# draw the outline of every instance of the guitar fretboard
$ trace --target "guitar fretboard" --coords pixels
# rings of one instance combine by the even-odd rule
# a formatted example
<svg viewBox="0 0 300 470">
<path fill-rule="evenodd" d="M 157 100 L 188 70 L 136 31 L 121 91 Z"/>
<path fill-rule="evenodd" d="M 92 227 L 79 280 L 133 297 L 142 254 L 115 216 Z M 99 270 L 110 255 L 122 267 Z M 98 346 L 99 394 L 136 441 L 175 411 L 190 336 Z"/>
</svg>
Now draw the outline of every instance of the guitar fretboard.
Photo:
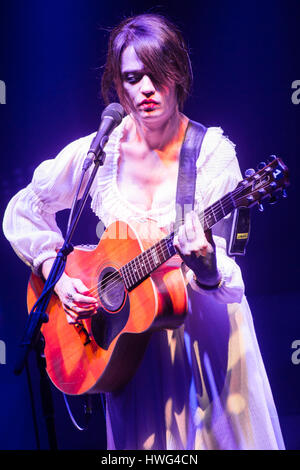
<svg viewBox="0 0 300 470">
<path fill-rule="evenodd" d="M 120 272 L 124 281 L 127 290 L 131 290 L 135 287 L 165 262 L 177 253 L 177 252 L 173 244 L 174 236 L 174 232 L 173 232 L 156 243 L 150 248 L 141 253 L 121 268 Z M 236 207 L 233 194 L 230 192 L 199 214 L 197 214 L 204 230 L 205 231 L 209 229 L 231 212 Z"/>
</svg>

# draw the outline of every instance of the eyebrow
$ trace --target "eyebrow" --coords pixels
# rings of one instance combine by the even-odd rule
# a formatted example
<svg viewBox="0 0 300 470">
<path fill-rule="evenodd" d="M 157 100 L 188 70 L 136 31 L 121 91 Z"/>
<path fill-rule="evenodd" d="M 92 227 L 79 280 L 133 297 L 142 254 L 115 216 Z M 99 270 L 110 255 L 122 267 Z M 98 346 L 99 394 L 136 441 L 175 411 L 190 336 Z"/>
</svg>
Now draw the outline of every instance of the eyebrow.
<svg viewBox="0 0 300 470">
<path fill-rule="evenodd" d="M 121 71 L 122 75 L 132 73 L 145 73 L 146 71 L 144 67 L 143 67 L 139 69 L 134 69 L 126 70 L 126 69 Z"/>
</svg>

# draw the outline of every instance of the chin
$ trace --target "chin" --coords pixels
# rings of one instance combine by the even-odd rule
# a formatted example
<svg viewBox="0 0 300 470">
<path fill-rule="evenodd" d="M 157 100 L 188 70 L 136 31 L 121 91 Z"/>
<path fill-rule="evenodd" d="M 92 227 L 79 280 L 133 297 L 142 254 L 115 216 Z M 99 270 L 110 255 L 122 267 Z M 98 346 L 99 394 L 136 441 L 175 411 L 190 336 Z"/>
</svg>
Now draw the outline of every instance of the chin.
<svg viewBox="0 0 300 470">
<path fill-rule="evenodd" d="M 167 116 L 164 114 L 163 114 L 161 110 L 156 110 L 148 112 L 143 112 L 139 114 L 139 115 L 142 120 L 155 120 L 155 121 L 159 120 L 163 122 L 169 119 L 169 116 Z"/>
</svg>

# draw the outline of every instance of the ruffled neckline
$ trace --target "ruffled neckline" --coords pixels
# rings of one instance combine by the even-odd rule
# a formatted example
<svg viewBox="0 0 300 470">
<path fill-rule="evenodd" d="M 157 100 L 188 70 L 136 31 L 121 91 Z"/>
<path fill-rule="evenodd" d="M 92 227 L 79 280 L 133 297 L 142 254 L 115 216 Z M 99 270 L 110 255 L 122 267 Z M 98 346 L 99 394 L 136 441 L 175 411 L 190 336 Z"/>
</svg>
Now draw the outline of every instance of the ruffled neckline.
<svg viewBox="0 0 300 470">
<path fill-rule="evenodd" d="M 116 220 L 145 219 L 154 219 L 159 227 L 170 227 L 170 224 L 175 221 L 176 215 L 176 202 L 174 199 L 167 204 L 152 207 L 146 210 L 140 208 L 126 199 L 121 192 L 118 186 L 118 165 L 121 154 L 121 142 L 129 116 L 126 116 L 121 123 L 113 132 L 106 146 L 107 159 L 100 172 L 93 189 L 92 200 L 91 206 L 96 215 L 101 219 L 106 226 Z M 215 150 L 217 143 L 222 139 L 223 131 L 220 127 L 209 127 L 203 141 L 201 153 L 202 157 L 197 159 L 197 170 L 202 172 L 205 160 L 211 156 Z M 199 182 L 197 180 L 195 200 L 201 200 L 202 198 Z"/>
<path fill-rule="evenodd" d="M 113 157 L 113 163 L 112 184 L 117 198 L 121 201 L 131 210 L 136 213 L 146 217 L 150 217 L 157 214 L 168 213 L 173 205 L 174 205 L 174 201 L 170 201 L 170 203 L 163 206 L 155 207 L 152 206 L 150 209 L 145 210 L 141 209 L 126 199 L 121 192 L 118 185 L 118 168 L 119 162 L 121 155 L 121 141 L 124 134 L 124 129 L 129 116 L 126 116 L 122 123 L 122 127 L 119 130 L 119 134 L 116 139 L 114 146 Z"/>
<path fill-rule="evenodd" d="M 108 178 L 104 178 L 105 182 L 105 189 L 100 181 L 101 191 L 104 190 L 105 198 L 102 197 L 102 203 L 109 206 L 109 208 L 116 203 L 125 208 L 128 216 L 139 216 L 145 218 L 156 218 L 168 214 L 174 210 L 175 210 L 175 201 L 170 201 L 170 203 L 162 206 L 152 207 L 146 210 L 140 208 L 126 199 L 118 187 L 118 166 L 121 155 L 121 141 L 124 134 L 124 130 L 129 116 L 126 116 L 111 136 L 111 138 L 107 146 L 106 152 L 111 153 L 112 157 L 110 163 L 111 167 L 111 171 L 107 168 L 109 173 Z M 108 192 L 108 185 L 111 185 Z"/>
</svg>

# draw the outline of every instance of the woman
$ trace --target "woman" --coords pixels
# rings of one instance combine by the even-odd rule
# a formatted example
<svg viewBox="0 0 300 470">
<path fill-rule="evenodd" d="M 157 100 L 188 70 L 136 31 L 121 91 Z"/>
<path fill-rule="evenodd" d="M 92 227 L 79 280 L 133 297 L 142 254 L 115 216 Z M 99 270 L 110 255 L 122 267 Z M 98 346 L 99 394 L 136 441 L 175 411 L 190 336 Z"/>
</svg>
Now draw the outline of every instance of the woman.
<svg viewBox="0 0 300 470">
<path fill-rule="evenodd" d="M 224 135 L 220 128 L 207 128 L 197 163 L 195 210 L 185 214 L 185 223 L 180 227 L 175 244 L 186 265 L 185 274 L 188 282 L 189 310 L 184 326 L 172 331 L 160 331 L 153 334 L 140 367 L 132 380 L 119 391 L 107 394 L 107 440 L 109 449 L 276 449 L 284 447 L 272 395 L 258 346 L 239 268 L 226 252 L 226 238 L 230 222 L 228 217 L 219 222 L 213 232 L 205 234 L 196 214 L 235 188 L 241 176 L 233 145 Z M 175 220 L 175 201 L 179 154 L 189 119 L 181 111 L 191 83 L 191 69 L 186 47 L 176 27 L 159 15 L 140 15 L 126 20 L 111 32 L 107 60 L 102 81 L 103 96 L 108 101 L 112 84 L 128 114 L 112 134 L 106 146 L 106 162 L 98 173 L 91 192 L 92 208 L 106 226 L 118 218 L 129 220 L 152 219 L 167 233 Z M 36 170 L 31 184 L 12 199 L 5 214 L 4 231 L 18 255 L 47 279 L 57 249 L 62 243 L 62 237 L 55 221 L 55 212 L 71 206 L 82 164 L 94 135 L 70 143 L 55 159 L 44 162 Z M 64 306 L 69 322 L 75 322 L 82 316 L 94 314 L 97 307 L 97 299 L 91 296 L 83 283 L 64 274 L 55 287 Z"/>
</svg>

